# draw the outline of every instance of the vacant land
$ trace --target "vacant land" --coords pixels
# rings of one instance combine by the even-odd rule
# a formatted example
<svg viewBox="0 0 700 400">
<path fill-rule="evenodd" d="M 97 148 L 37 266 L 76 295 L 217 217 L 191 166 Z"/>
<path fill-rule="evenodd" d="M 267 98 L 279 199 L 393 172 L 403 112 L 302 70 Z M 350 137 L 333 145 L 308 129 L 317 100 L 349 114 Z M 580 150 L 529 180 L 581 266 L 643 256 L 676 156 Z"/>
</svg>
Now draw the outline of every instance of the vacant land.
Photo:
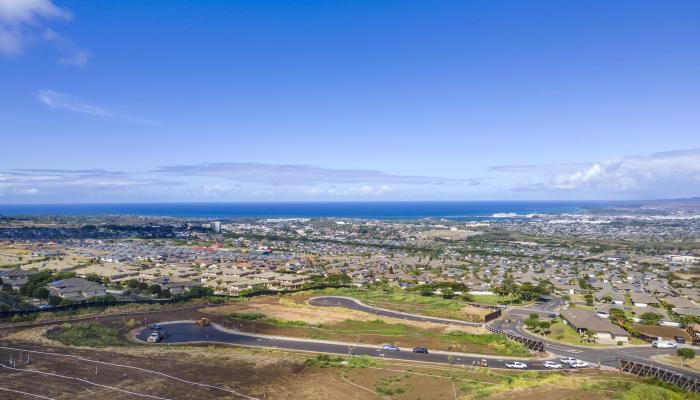
<svg viewBox="0 0 700 400">
<path fill-rule="evenodd" d="M 614 373 L 597 372 L 550 373 L 498 371 L 371 359 L 363 357 L 341 357 L 288 352 L 262 349 L 248 349 L 213 346 L 145 346 L 109 347 L 96 350 L 28 342 L 3 340 L 0 344 L 0 360 L 15 359 L 14 366 L 2 363 L 3 380 L 0 384 L 0 398 L 32 398 L 30 394 L 58 400 L 107 398 L 121 400 L 155 397 L 168 400 L 203 399 L 292 399 L 325 400 L 343 399 L 356 400 L 393 399 L 401 400 L 462 399 L 594 399 L 684 399 L 697 400 L 697 396 L 683 394 Z"/>
<path fill-rule="evenodd" d="M 675 354 L 669 354 L 663 355 L 652 356 L 652 359 L 658 362 L 668 365 L 696 372 L 700 372 L 700 358 L 696 357 L 692 359 L 684 360 L 679 357 Z"/>
<path fill-rule="evenodd" d="M 473 296 L 475 302 L 489 305 L 493 305 L 506 304 L 511 302 L 514 298 L 507 296 L 502 296 L 494 294 L 478 294 Z"/>
<path fill-rule="evenodd" d="M 483 327 L 464 327 L 446 324 L 411 321 L 396 318 L 382 317 L 367 313 L 339 307 L 316 307 L 297 302 L 298 298 L 272 296 L 257 298 L 224 306 L 205 308 L 202 312 L 225 317 L 223 321 L 219 321 L 222 325 L 251 332 L 281 336 L 298 337 L 377 345 L 389 343 L 408 348 L 422 346 L 437 350 L 447 350 L 471 353 L 512 356 L 527 356 L 531 354 L 519 344 L 509 340 L 500 335 L 489 334 Z"/>
</svg>

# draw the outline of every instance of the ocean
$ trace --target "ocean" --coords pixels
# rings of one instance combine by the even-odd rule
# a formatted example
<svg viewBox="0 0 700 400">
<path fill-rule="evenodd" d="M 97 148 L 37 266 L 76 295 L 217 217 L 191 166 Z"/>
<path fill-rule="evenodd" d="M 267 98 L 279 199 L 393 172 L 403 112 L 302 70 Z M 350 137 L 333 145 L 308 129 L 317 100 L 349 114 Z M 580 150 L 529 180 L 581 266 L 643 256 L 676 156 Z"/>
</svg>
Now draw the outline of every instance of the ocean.
<svg viewBox="0 0 700 400">
<path fill-rule="evenodd" d="M 104 215 L 157 216 L 183 218 L 230 219 L 237 218 L 313 218 L 326 217 L 380 219 L 404 219 L 437 218 L 472 221 L 505 218 L 523 218 L 530 214 L 551 214 L 580 213 L 586 210 L 605 208 L 620 204 L 615 202 L 557 201 L 431 201 L 407 202 L 295 202 L 239 203 L 132 203 L 110 204 L 28 204 L 0 205 L 0 216 L 83 216 Z"/>
</svg>

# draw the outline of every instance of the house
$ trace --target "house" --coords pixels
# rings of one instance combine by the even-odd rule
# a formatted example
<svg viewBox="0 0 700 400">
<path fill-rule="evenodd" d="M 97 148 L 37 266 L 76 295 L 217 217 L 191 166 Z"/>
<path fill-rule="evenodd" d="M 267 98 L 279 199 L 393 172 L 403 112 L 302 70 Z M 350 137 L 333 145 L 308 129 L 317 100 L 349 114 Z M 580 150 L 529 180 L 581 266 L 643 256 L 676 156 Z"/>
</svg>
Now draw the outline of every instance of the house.
<svg viewBox="0 0 700 400">
<path fill-rule="evenodd" d="M 68 278 L 61 280 L 55 281 L 48 284 L 48 288 L 51 295 L 74 301 L 79 301 L 98 296 L 104 296 L 106 293 L 106 289 L 104 285 L 81 278 Z"/>
<path fill-rule="evenodd" d="M 630 334 L 620 327 L 611 323 L 609 320 L 598 317 L 595 313 L 585 310 L 573 308 L 564 310 L 561 313 L 562 320 L 580 333 L 587 331 L 594 332 L 595 336 L 597 342 L 602 343 L 613 344 L 619 342 L 628 343 Z"/>
<path fill-rule="evenodd" d="M 624 304 L 624 297 L 615 290 L 611 288 L 609 288 L 597 292 L 595 295 L 595 299 L 598 301 L 602 301 L 608 297 L 610 297 L 612 305 L 613 304 L 621 305 Z"/>
<path fill-rule="evenodd" d="M 662 300 L 667 304 L 668 304 L 676 308 L 696 308 L 699 306 L 687 298 L 679 297 L 668 296 Z"/>
<path fill-rule="evenodd" d="M 183 280 L 173 280 L 169 277 L 162 276 L 153 280 L 152 283 L 160 286 L 162 290 L 168 289 L 171 295 L 177 295 L 182 294 L 190 290 L 192 287 L 201 285 L 200 283 L 191 281 Z"/>
<path fill-rule="evenodd" d="M 624 310 L 622 305 L 611 303 L 600 303 L 595 306 L 595 311 L 597 316 L 601 318 L 609 318 L 610 314 L 610 310 L 614 309 L 623 310 Z"/>
<path fill-rule="evenodd" d="M 645 293 L 641 292 L 630 292 L 630 298 L 634 306 L 638 307 L 657 306 L 659 305 L 659 302 L 653 297 Z"/>
<path fill-rule="evenodd" d="M 37 272 L 34 271 L 18 269 L 12 269 L 14 270 L 0 271 L 0 280 L 2 283 L 2 290 L 12 290 L 17 292 L 21 291 L 28 282 L 31 276 Z"/>
</svg>

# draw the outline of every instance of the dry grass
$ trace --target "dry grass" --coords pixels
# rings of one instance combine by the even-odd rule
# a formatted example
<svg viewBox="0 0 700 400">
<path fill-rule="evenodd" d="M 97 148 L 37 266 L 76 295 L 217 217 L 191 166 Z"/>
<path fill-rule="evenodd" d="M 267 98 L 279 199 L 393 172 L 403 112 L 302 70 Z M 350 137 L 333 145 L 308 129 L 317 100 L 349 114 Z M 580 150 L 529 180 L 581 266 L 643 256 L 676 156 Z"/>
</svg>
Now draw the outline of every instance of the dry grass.
<svg viewBox="0 0 700 400">
<path fill-rule="evenodd" d="M 221 315 L 227 315 L 233 313 L 259 313 L 271 318 L 288 321 L 302 321 L 312 325 L 341 323 L 348 320 L 368 321 L 378 319 L 377 315 L 341 307 L 317 307 L 306 304 L 297 303 L 288 298 L 260 298 L 224 306 L 203 308 L 202 312 Z M 447 333 L 454 330 L 477 334 L 489 333 L 482 327 L 467 327 L 427 322 L 413 321 L 388 317 L 380 317 L 387 324 L 400 324 L 417 328 L 430 330 L 439 333 Z"/>
</svg>

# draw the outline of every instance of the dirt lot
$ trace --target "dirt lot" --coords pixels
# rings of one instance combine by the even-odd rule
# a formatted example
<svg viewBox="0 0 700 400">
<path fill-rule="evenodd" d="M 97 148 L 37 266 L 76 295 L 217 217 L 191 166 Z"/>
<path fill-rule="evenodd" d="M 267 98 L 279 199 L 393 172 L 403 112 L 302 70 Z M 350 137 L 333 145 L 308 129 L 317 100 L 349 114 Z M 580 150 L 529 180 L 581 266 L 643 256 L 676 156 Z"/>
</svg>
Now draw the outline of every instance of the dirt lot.
<svg viewBox="0 0 700 400">
<path fill-rule="evenodd" d="M 340 307 L 316 307 L 285 297 L 259 297 L 247 301 L 219 307 L 202 309 L 203 312 L 224 315 L 230 314 L 234 312 L 249 313 L 261 313 L 268 317 L 291 321 L 301 321 L 311 324 L 327 324 L 340 323 L 349 319 L 363 321 L 374 320 L 379 318 L 373 314 Z M 380 317 L 388 324 L 401 324 L 418 328 L 431 330 L 437 332 L 445 333 L 457 329 L 454 325 L 415 321 L 386 317 Z M 459 330 L 479 334 L 488 332 L 485 328 L 477 327 L 459 327 Z"/>
<path fill-rule="evenodd" d="M 111 351 L 91 351 L 50 347 L 4 342 L 2 346 L 17 348 L 25 351 L 0 348 L 0 360 L 4 360 L 0 388 L 46 396 L 53 399 L 125 399 L 146 398 L 146 395 L 164 399 L 237 399 L 246 397 L 272 399 L 372 399 L 376 397 L 344 382 L 335 369 L 307 368 L 300 359 L 284 359 L 267 352 L 253 352 L 245 350 L 209 348 L 172 349 L 166 348 Z M 21 399 L 17 392 L 0 391 L 0 399 Z M 15 368 L 8 367 L 10 356 L 15 358 Z M 31 364 L 25 364 L 28 355 Z"/>
<path fill-rule="evenodd" d="M 229 305 L 205 308 L 199 311 L 210 316 L 213 321 L 227 327 L 260 334 L 328 340 L 352 343 L 378 345 L 389 343 L 408 348 L 419 346 L 427 347 L 431 349 L 495 355 L 507 355 L 528 356 L 526 351 L 515 354 L 498 343 L 473 343 L 462 337 L 444 335 L 455 330 L 475 334 L 490 334 L 482 327 L 467 327 L 382 317 L 372 314 L 340 307 L 316 307 L 284 297 L 269 296 L 257 298 Z M 261 314 L 268 318 L 279 320 L 282 324 L 269 323 L 264 319 L 248 321 L 233 317 L 232 313 L 247 314 Z M 302 324 L 285 324 L 285 322 L 302 322 Z"/>
<path fill-rule="evenodd" d="M 614 398 L 611 393 L 584 390 L 584 384 L 619 379 L 619 375 L 595 372 L 585 376 L 578 373 L 540 382 L 553 374 L 529 374 L 389 361 L 377 361 L 358 368 L 307 366 L 304 361 L 315 355 L 258 349 L 242 349 L 214 346 L 133 347 L 99 350 L 2 340 L 0 344 L 0 399 L 14 399 L 35 398 L 26 393 L 57 400 L 108 399 L 125 400 L 143 398 L 172 400 L 199 399 L 252 399 L 357 400 L 384 399 L 409 400 L 490 398 L 503 399 L 516 397 L 520 399 L 593 399 Z M 493 394 L 482 392 L 494 388 Z M 529 383 L 524 389 L 521 382 Z"/>
</svg>

